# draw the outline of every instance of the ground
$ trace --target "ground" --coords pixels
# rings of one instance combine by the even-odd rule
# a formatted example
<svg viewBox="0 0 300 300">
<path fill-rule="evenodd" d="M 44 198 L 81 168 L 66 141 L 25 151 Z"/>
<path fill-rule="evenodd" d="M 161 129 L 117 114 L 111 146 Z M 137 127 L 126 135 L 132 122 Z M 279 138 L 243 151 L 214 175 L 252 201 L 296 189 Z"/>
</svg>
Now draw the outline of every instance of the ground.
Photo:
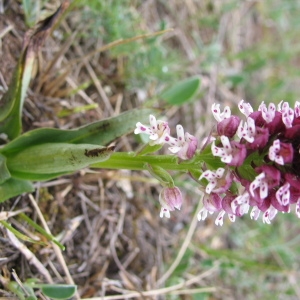
<svg viewBox="0 0 300 300">
<path fill-rule="evenodd" d="M 283 297 L 277 299 L 297 299 L 300 293 L 295 283 L 299 277 L 296 257 L 294 266 L 291 261 L 298 251 L 293 233 L 298 232 L 295 220 L 286 219 L 284 224 L 278 223 L 276 232 L 256 224 L 239 220 L 235 227 L 227 223 L 221 228 L 217 228 L 212 219 L 200 224 L 196 218 L 201 193 L 195 185 L 186 182 L 184 175 L 175 177 L 184 189 L 184 205 L 180 212 L 173 213 L 170 219 L 160 219 L 158 197 L 161 187 L 147 172 L 84 169 L 74 174 L 46 182 L 36 182 L 34 193 L 13 198 L 1 204 L 1 211 L 25 209 L 28 215 L 39 224 L 46 223 L 53 235 L 58 237 L 67 249 L 63 252 L 50 243 L 43 245 L 21 242 L 33 255 L 27 257 L 10 239 L 5 228 L 1 226 L 0 263 L 0 297 L 14 297 L 6 287 L 7 282 L 14 279 L 12 275 L 13 269 L 22 282 L 37 277 L 41 282 L 74 283 L 78 286 L 78 295 L 73 298 L 123 299 L 125 290 L 132 291 L 131 298 L 142 299 L 233 299 L 264 297 L 270 291 Z M 246 96 L 250 102 L 255 103 L 255 97 L 261 97 L 261 101 L 277 93 L 285 93 L 293 100 L 295 96 L 283 89 L 285 82 L 277 89 L 267 89 L 289 72 L 277 64 L 280 59 L 262 47 L 260 52 L 254 50 L 258 42 L 276 35 L 280 38 L 280 33 L 257 1 L 226 1 L 228 7 L 217 1 L 173 1 L 171 6 L 158 1 L 122 1 L 96 7 L 75 6 L 70 9 L 40 50 L 24 107 L 23 126 L 24 131 L 42 127 L 71 129 L 142 106 L 168 84 L 186 76 L 199 75 L 203 85 L 195 101 L 180 107 L 166 105 L 156 98 L 153 107 L 160 108 L 173 125 L 180 123 L 199 138 L 205 136 L 213 126 L 210 110 L 211 104 L 217 100 L 235 107 L 238 100 Z M 0 83 L 2 95 L 8 86 L 21 51 L 23 38 L 28 26 L 23 8 L 19 1 L 4 1 L 0 19 Z M 132 28 L 135 35 L 163 29 L 164 25 L 175 29 L 153 41 L 139 41 L 100 52 L 93 51 L 121 37 L 128 38 Z M 135 151 L 140 146 L 132 134 L 115 141 L 117 151 Z M 116 21 L 116 26 L 108 25 L 94 17 L 95 29 L 86 18 L 88 11 L 96 8 L 104 10 L 108 20 Z M 39 236 L 32 227 L 16 216 L 8 220 L 14 228 L 33 238 Z M 45 5 L 45 14 L 55 11 L 60 2 L 50 1 Z M 270 63 L 262 72 L 259 66 L 269 58 L 275 62 L 275 67 Z M 156 57 L 157 69 L 153 70 L 149 57 Z M 164 63 L 173 68 L 168 76 L 160 70 L 166 70 Z M 284 248 L 278 246 L 288 240 L 292 246 Z M 133 23 L 128 23 L 127 16 L 135 18 Z M 287 85 L 299 79 L 293 77 Z M 267 83 L 260 87 L 262 79 Z M 258 281 L 265 282 L 261 288 Z M 35 260 L 41 262 L 43 270 Z M 45 297 L 37 291 L 39 298 Z"/>
</svg>

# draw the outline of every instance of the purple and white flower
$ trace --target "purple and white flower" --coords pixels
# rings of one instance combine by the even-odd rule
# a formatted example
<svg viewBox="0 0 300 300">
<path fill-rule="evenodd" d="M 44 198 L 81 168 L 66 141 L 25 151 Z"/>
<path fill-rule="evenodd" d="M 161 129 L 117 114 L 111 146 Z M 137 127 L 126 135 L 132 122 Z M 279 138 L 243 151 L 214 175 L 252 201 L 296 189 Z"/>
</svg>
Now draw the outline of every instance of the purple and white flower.
<svg viewBox="0 0 300 300">
<path fill-rule="evenodd" d="M 198 140 L 193 136 L 187 132 L 185 134 L 183 128 L 181 125 L 177 125 L 176 128 L 177 134 L 177 138 L 175 138 L 171 137 L 166 143 L 172 146 L 168 148 L 172 153 L 177 153 L 178 157 L 184 160 L 191 159 L 194 155 L 198 146 Z"/>
<path fill-rule="evenodd" d="M 151 146 L 160 144 L 162 145 L 167 142 L 170 138 L 170 129 L 167 122 L 159 120 L 156 120 L 155 116 L 151 115 L 149 116 L 150 126 L 143 125 L 143 124 L 139 122 L 136 124 L 136 128 L 134 131 L 135 134 L 141 134 L 139 133 L 147 134 L 149 135 L 149 139 L 151 140 L 149 143 Z"/>
</svg>

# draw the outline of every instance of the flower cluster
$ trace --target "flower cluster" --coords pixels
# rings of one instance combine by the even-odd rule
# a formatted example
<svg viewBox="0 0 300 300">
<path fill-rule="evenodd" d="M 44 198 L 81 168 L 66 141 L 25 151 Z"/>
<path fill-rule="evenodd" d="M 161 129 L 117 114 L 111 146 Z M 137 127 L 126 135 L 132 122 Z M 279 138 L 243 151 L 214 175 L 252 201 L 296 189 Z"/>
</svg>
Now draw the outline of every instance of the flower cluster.
<svg viewBox="0 0 300 300">
<path fill-rule="evenodd" d="M 213 155 L 220 158 L 226 165 L 218 170 L 205 170 L 199 179 L 205 178 L 207 182 L 204 199 L 204 205 L 198 216 L 198 220 L 204 220 L 208 213 L 218 213 L 215 223 L 219 225 L 223 225 L 223 217 L 227 213 L 230 220 L 234 221 L 236 217 L 240 217 L 249 212 L 251 207 L 250 218 L 257 220 L 261 212 L 263 222 L 269 224 L 278 212 L 290 212 L 291 205 L 295 203 L 297 216 L 300 217 L 300 156 L 299 152 L 300 146 L 300 102 L 296 102 L 293 110 L 287 102 L 281 103 L 276 107 L 272 102 L 267 107 L 263 102 L 259 107 L 258 111 L 254 111 L 250 104 L 242 100 L 238 107 L 244 118 L 232 115 L 229 106 L 221 112 L 218 104 L 214 104 L 212 108 L 213 115 L 217 121 L 216 140 L 211 143 L 211 150 Z"/>
<path fill-rule="evenodd" d="M 203 207 L 198 214 L 198 220 L 205 220 L 208 214 L 217 213 L 215 224 L 222 225 L 224 216 L 227 214 L 230 221 L 235 221 L 236 217 L 240 217 L 250 212 L 250 218 L 257 220 L 262 212 L 262 222 L 269 224 L 278 212 L 290 212 L 291 206 L 295 205 L 296 216 L 300 217 L 300 102 L 296 102 L 292 109 L 287 102 L 282 102 L 276 107 L 272 102 L 268 106 L 262 102 L 257 111 L 253 110 L 252 106 L 242 100 L 238 106 L 242 116 L 232 115 L 231 110 L 227 107 L 221 112 L 219 104 L 213 104 L 212 109 L 213 115 L 217 122 L 216 129 L 204 144 L 206 148 L 203 151 L 209 150 L 213 159 L 206 162 L 204 154 L 199 182 L 204 192 Z M 149 127 L 137 122 L 135 134 L 144 133 L 149 135 L 151 145 L 159 145 L 168 144 L 170 151 L 178 156 L 182 160 L 189 160 L 195 156 L 199 167 L 202 152 L 197 150 L 198 142 L 196 138 L 183 130 L 182 125 L 177 125 L 177 138 L 171 137 L 168 122 L 157 120 L 151 114 Z M 171 185 L 163 189 L 160 196 L 160 202 L 162 206 L 161 216 L 170 217 L 170 211 L 181 208 L 182 196 L 180 190 L 176 187 Z"/>
</svg>

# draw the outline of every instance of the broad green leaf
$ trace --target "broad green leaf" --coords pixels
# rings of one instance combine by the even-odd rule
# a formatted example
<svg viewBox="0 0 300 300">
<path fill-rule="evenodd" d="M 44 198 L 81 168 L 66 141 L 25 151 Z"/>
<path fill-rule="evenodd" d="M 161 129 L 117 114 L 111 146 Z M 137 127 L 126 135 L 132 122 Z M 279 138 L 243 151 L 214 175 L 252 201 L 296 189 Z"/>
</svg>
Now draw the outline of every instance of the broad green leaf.
<svg viewBox="0 0 300 300">
<path fill-rule="evenodd" d="M 13 177 L 16 177 L 21 179 L 32 180 L 38 175 L 48 175 L 52 179 L 53 174 L 62 173 L 68 173 L 76 171 L 88 166 L 93 163 L 100 162 L 108 159 L 111 154 L 113 153 L 114 147 L 105 147 L 86 144 L 78 144 L 80 145 L 63 143 L 46 143 L 44 144 L 38 145 L 26 148 L 18 153 L 7 156 L 7 167 Z M 31 177 L 32 173 L 35 177 Z"/>
<path fill-rule="evenodd" d="M 21 180 L 39 181 L 45 181 L 60 177 L 61 176 L 62 176 L 74 173 L 74 171 L 67 172 L 63 172 L 47 174 L 40 174 L 26 173 L 14 171 L 13 177 L 16 178 L 23 179 Z"/>
<path fill-rule="evenodd" d="M 52 284 L 36 284 L 34 287 L 40 288 L 44 294 L 46 296 L 51 298 L 52 299 L 68 299 L 70 298 L 76 293 L 77 287 L 76 285 L 53 284 Z"/>
<path fill-rule="evenodd" d="M 193 77 L 186 79 L 183 81 L 178 82 L 177 84 L 165 90 L 160 96 L 163 99 L 170 104 L 175 105 L 180 105 L 188 101 L 195 95 L 198 90 L 200 86 L 201 81 L 199 77 Z"/>
<path fill-rule="evenodd" d="M 5 181 L 11 177 L 6 165 L 6 158 L 0 154 L 0 184 L 1 184 Z"/>
<path fill-rule="evenodd" d="M 25 193 L 34 191 L 34 188 L 31 182 L 14 178 L 10 178 L 0 185 L 0 203 L 12 197 Z"/>
<path fill-rule="evenodd" d="M 15 139 L 3 147 L 0 151 L 3 155 L 9 155 L 31 146 L 46 143 L 68 143 L 79 144 L 81 143 L 97 145 L 106 145 L 113 141 L 117 138 L 129 133 L 134 129 L 137 122 L 147 122 L 151 113 L 153 113 L 153 109 L 142 109 L 140 110 L 134 110 L 123 113 L 118 116 L 92 123 L 74 130 L 63 130 L 52 128 L 42 128 L 30 131 Z"/>
</svg>

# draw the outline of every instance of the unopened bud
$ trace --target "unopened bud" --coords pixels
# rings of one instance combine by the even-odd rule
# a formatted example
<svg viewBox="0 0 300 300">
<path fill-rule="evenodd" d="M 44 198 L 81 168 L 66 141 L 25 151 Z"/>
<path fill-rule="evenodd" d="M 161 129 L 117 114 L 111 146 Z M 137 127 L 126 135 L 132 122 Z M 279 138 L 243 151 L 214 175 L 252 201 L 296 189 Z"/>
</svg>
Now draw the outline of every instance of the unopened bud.
<svg viewBox="0 0 300 300">
<path fill-rule="evenodd" d="M 159 196 L 159 201 L 162 207 L 170 211 L 174 211 L 176 207 L 176 209 L 180 210 L 183 200 L 181 192 L 179 188 L 175 186 L 176 187 L 167 187 L 163 188 Z"/>
</svg>

